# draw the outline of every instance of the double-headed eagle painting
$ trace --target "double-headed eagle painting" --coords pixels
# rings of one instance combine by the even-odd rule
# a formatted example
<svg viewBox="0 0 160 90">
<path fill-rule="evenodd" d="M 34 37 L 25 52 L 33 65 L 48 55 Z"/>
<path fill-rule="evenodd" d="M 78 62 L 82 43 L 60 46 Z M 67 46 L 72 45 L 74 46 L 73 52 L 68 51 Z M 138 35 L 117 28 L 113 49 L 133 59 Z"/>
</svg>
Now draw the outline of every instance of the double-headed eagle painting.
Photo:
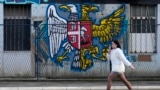
<svg viewBox="0 0 160 90">
<path fill-rule="evenodd" d="M 67 60 L 71 62 L 70 65 L 72 70 L 83 71 L 87 70 L 93 66 L 95 62 L 93 61 L 96 60 L 107 61 L 107 56 L 108 48 L 110 44 L 113 39 L 119 39 L 127 29 L 127 23 L 125 19 L 125 5 L 121 5 L 117 10 L 115 10 L 108 15 L 103 15 L 103 17 L 99 19 L 93 17 L 92 15 L 94 15 L 98 12 L 100 12 L 100 10 L 99 6 L 94 5 L 90 4 L 69 4 L 59 5 L 57 6 L 53 4 L 52 4 L 48 6 L 46 13 L 46 24 L 42 25 L 41 29 L 45 29 L 46 35 L 47 41 L 46 39 L 45 43 L 47 47 L 46 54 L 49 59 L 57 64 L 57 65 L 61 66 L 65 65 L 62 63 Z M 57 12 L 60 11 L 61 13 Z"/>
</svg>

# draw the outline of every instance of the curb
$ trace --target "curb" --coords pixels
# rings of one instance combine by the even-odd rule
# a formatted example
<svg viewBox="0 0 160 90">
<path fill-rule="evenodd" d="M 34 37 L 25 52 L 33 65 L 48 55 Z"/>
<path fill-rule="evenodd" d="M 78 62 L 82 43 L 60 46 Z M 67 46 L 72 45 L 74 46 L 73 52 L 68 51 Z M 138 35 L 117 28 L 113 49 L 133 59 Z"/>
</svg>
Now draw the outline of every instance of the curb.
<svg viewBox="0 0 160 90">
<path fill-rule="evenodd" d="M 106 90 L 106 86 L 89 86 L 91 87 L 87 86 L 82 87 L 84 86 L 80 87 L 0 87 L 0 90 Z M 133 90 L 160 90 L 160 86 L 133 86 Z M 112 90 L 128 90 L 126 86 L 112 86 Z"/>
</svg>

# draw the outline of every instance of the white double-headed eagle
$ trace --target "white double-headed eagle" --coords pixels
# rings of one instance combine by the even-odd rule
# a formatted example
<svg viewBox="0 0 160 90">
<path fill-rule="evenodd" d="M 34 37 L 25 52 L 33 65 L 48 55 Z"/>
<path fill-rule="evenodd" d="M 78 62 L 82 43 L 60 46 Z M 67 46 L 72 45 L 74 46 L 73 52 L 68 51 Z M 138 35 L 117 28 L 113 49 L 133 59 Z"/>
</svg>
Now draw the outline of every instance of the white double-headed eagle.
<svg viewBox="0 0 160 90">
<path fill-rule="evenodd" d="M 57 14 L 57 11 L 55 6 L 54 5 L 50 5 L 48 8 L 48 13 L 47 11 L 48 18 L 47 23 L 48 21 L 48 29 L 49 45 L 49 50 L 51 58 L 55 57 L 54 56 L 58 51 L 60 47 L 62 41 L 66 39 L 67 37 L 67 20 L 64 19 Z M 71 4 L 69 4 L 65 6 L 61 6 L 60 9 L 64 9 L 71 13 L 77 13 L 77 9 L 75 5 Z M 73 48 L 69 42 L 65 42 L 67 43 L 64 43 L 63 48 L 64 46 L 66 50 L 67 49 L 70 53 L 71 50 L 73 50 Z M 70 20 L 74 20 L 75 17 L 72 18 L 71 16 L 72 19 Z M 76 18 L 78 18 L 77 16 Z"/>
</svg>

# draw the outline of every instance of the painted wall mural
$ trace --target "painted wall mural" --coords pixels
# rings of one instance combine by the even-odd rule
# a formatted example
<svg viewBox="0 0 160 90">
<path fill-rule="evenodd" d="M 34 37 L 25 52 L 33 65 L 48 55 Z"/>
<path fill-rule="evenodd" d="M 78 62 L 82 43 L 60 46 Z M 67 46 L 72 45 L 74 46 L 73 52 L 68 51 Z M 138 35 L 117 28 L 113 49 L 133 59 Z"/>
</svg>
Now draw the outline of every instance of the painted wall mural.
<svg viewBox="0 0 160 90">
<path fill-rule="evenodd" d="M 71 70 L 78 71 L 85 71 L 94 66 L 94 62 L 95 58 L 96 60 L 107 61 L 107 57 L 106 57 L 109 45 L 113 39 L 120 39 L 121 37 L 127 29 L 127 21 L 125 18 L 125 6 L 124 4 L 122 5 L 117 9 L 110 13 L 110 15 L 107 15 L 100 19 L 96 18 L 96 12 L 100 12 L 101 11 L 99 6 L 98 5 L 88 4 L 50 4 L 47 9 L 46 12 L 46 20 L 41 23 L 39 27 L 40 31 L 38 34 L 39 42 L 41 44 L 36 44 L 44 60 L 50 60 L 57 64 L 57 66 L 62 66 L 63 68 L 63 62 L 66 61 L 70 62 Z"/>
<path fill-rule="evenodd" d="M 40 4 L 40 0 L 0 0 L 1 3 L 10 4 L 24 4 L 31 3 Z"/>
</svg>

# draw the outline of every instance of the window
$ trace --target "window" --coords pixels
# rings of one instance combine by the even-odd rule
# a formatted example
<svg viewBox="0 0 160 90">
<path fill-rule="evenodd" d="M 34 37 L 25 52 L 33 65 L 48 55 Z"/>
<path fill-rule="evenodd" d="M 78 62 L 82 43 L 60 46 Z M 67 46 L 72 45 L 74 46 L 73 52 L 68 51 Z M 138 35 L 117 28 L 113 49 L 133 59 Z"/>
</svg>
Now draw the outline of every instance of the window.
<svg viewBox="0 0 160 90">
<path fill-rule="evenodd" d="M 130 41 L 129 39 L 130 51 L 132 53 L 155 53 L 156 51 L 156 5 L 131 5 L 131 13 L 130 24 L 131 24 L 129 37 Z"/>
<path fill-rule="evenodd" d="M 31 10 L 30 5 L 4 5 L 4 50 L 7 51 L 23 51 L 30 50 L 30 14 L 31 16 L 30 8 Z"/>
</svg>

